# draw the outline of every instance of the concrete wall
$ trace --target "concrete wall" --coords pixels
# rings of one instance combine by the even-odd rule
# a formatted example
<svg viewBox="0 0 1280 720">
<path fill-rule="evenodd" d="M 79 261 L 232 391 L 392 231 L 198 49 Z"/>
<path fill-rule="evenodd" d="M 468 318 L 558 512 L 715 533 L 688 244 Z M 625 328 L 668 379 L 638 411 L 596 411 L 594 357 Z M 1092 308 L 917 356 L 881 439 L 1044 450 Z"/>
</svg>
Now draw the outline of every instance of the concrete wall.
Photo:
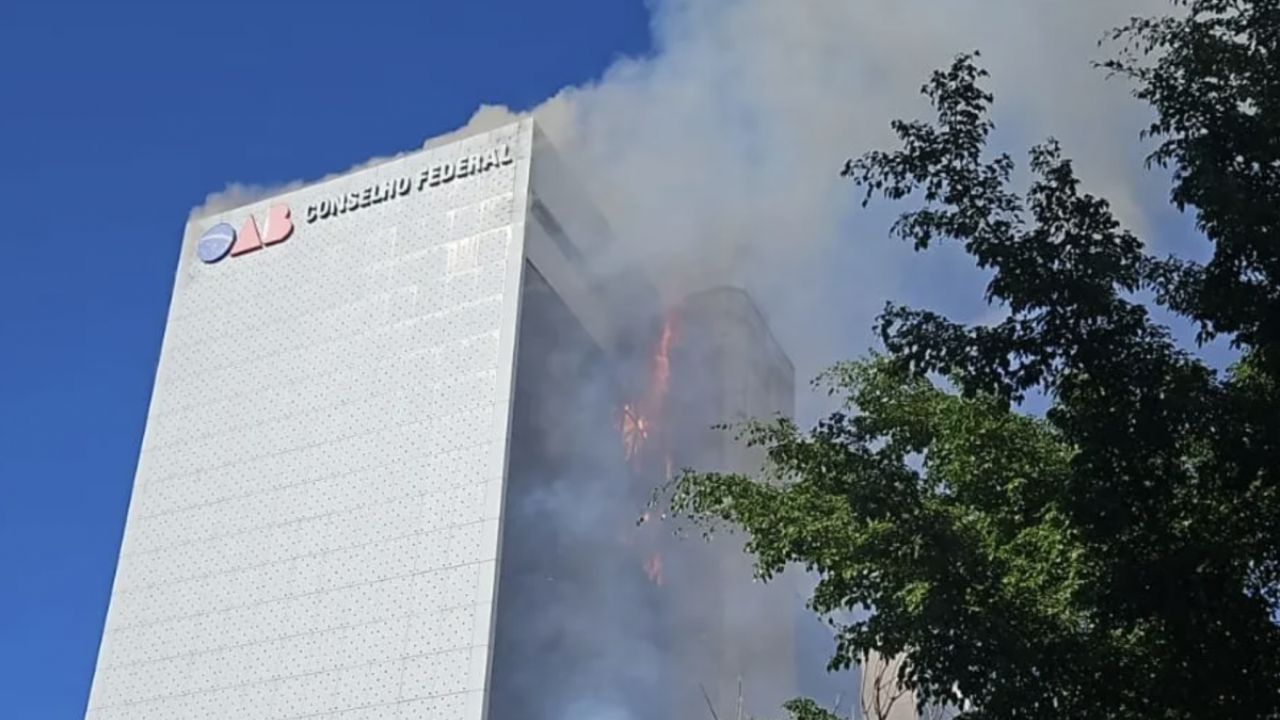
<svg viewBox="0 0 1280 720">
<path fill-rule="evenodd" d="M 510 409 L 532 126 L 527 121 L 188 224 L 87 718 L 95 720 L 201 718 L 481 718 L 490 651 L 493 595 Z M 287 203 L 296 229 L 286 241 L 207 265 L 195 256 L 200 234 L 221 221 L 238 227 L 251 214 L 260 226 L 273 204 Z M 414 178 L 411 193 L 335 217 L 307 223 L 308 205 L 402 176 Z M 515 162 L 420 190 L 418 174 L 433 164 L 487 150 L 509 142 Z"/>
</svg>

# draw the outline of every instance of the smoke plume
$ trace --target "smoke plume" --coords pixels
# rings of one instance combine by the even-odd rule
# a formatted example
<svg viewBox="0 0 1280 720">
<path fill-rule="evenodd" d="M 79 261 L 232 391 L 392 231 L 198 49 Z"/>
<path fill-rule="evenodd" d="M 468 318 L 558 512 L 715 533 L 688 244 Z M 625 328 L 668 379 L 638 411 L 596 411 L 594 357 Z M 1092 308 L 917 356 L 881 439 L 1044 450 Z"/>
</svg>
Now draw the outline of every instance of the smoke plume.
<svg viewBox="0 0 1280 720">
<path fill-rule="evenodd" d="M 929 116 L 919 89 L 932 70 L 946 65 L 957 53 L 980 50 L 996 97 L 997 139 L 1019 158 L 1026 146 L 1052 135 L 1060 139 L 1089 190 L 1111 199 L 1121 220 L 1142 235 L 1164 204 L 1159 179 L 1145 174 L 1137 134 L 1147 116 L 1126 85 L 1090 66 L 1109 51 L 1097 46 L 1105 31 L 1136 15 L 1156 14 L 1169 6 L 1164 0 L 1097 2 L 990 0 L 876 2 L 872 0 L 661 0 L 652 7 L 653 52 L 645 57 L 620 59 L 595 82 L 568 87 L 530 111 L 575 169 L 621 240 L 618 262 L 645 267 L 669 297 L 721 282 L 750 287 L 804 380 L 836 360 L 860 353 L 870 344 L 869 325 L 886 299 L 917 301 L 972 319 L 983 310 L 974 291 L 981 279 L 959 255 L 917 256 L 884 236 L 890 218 L 882 211 L 856 213 L 855 190 L 837 176 L 844 158 L 893 144 L 889 120 Z M 458 135 L 502 125 L 520 113 L 484 105 Z M 817 412 L 813 399 L 801 398 L 801 417 Z"/>
</svg>

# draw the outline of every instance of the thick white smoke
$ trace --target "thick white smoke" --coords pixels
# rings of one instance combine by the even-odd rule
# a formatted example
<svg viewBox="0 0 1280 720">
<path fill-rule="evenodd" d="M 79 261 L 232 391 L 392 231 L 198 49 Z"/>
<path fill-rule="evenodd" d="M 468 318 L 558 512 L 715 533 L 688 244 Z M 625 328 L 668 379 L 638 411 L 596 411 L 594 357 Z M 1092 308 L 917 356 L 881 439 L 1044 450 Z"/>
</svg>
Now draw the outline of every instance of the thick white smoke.
<svg viewBox="0 0 1280 720">
<path fill-rule="evenodd" d="M 1145 172 L 1136 136 L 1147 116 L 1126 85 L 1090 65 L 1109 53 L 1097 44 L 1107 30 L 1130 18 L 1168 10 L 1166 0 L 1067 2 L 1063 0 L 898 0 L 659 0 L 652 9 L 653 53 L 617 62 L 596 82 L 569 87 L 530 111 L 574 166 L 621 239 L 622 261 L 639 263 L 671 296 L 720 282 L 744 283 L 753 291 L 804 380 L 836 360 L 860 353 L 870 344 L 869 326 L 886 299 L 917 301 L 964 315 L 982 312 L 975 290 L 980 279 L 956 253 L 921 257 L 886 237 L 887 211 L 856 212 L 855 189 L 837 176 L 845 158 L 892 145 L 889 120 L 929 116 L 919 90 L 932 70 L 946 65 L 958 53 L 980 49 L 996 99 L 997 138 L 1019 159 L 1027 146 L 1051 134 L 1063 141 L 1088 189 L 1111 199 L 1123 221 L 1140 233 L 1152 224 L 1148 212 L 1164 205 L 1160 179 Z M 485 105 L 459 134 L 485 129 L 511 120 L 512 111 Z M 819 406 L 801 396 L 801 417 L 812 416 Z"/>
</svg>

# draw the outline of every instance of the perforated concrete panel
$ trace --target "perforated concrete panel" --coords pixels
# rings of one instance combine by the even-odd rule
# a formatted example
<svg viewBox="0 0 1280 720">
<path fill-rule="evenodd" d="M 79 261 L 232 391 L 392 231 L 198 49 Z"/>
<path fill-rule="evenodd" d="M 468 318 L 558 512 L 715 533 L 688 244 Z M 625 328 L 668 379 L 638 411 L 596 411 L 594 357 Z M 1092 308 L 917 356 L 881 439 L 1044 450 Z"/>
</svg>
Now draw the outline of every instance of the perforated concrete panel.
<svg viewBox="0 0 1280 720">
<path fill-rule="evenodd" d="M 488 663 L 523 250 L 532 127 L 527 121 L 196 221 L 188 225 L 87 717 L 93 720 L 204 718 L 377 718 L 481 720 Z M 206 264 L 196 252 L 202 234 L 225 222 L 252 248 Z M 277 205 L 287 205 L 294 230 L 286 235 Z"/>
</svg>

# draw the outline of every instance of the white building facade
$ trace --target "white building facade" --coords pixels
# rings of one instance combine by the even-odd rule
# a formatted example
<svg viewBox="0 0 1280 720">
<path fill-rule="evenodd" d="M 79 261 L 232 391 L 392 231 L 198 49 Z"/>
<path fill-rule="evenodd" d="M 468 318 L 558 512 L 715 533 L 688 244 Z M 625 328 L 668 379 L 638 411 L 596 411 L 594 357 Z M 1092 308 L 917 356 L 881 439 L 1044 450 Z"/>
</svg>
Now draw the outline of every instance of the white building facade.
<svg viewBox="0 0 1280 720">
<path fill-rule="evenodd" d="M 87 717 L 95 720 L 200 718 L 481 718 L 489 662 L 497 559 L 534 129 L 527 121 L 188 223 Z"/>
</svg>

